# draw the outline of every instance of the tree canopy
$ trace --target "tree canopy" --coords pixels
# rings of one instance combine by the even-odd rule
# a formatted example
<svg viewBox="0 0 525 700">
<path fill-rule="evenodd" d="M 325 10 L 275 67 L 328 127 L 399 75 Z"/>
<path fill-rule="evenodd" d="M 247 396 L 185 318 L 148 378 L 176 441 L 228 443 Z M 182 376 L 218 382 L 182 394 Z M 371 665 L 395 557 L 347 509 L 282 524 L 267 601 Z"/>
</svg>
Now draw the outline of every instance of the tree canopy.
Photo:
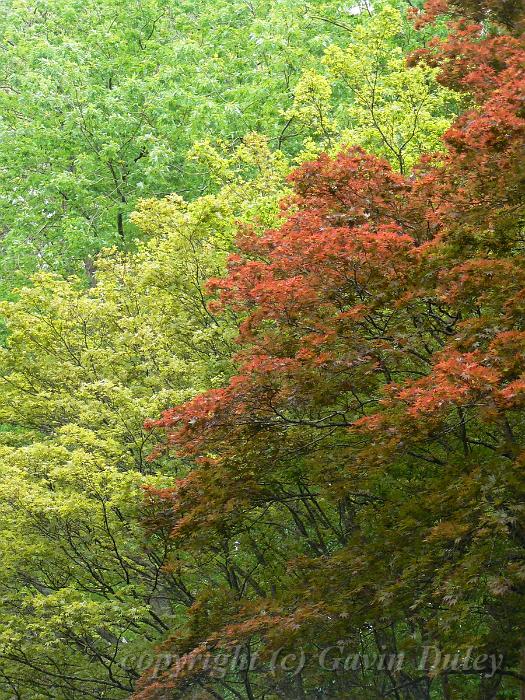
<svg viewBox="0 0 525 700">
<path fill-rule="evenodd" d="M 194 1 L 7 0 L 0 22 L 0 170 L 2 342 L 0 351 L 0 699 L 309 700 L 328 698 L 419 700 L 501 700 L 525 694 L 524 352 L 524 7 L 508 0 L 403 2 Z"/>
<path fill-rule="evenodd" d="M 162 197 L 175 192 L 189 200 L 215 190 L 206 172 L 191 155 L 195 141 L 222 141 L 225 148 L 235 148 L 246 134 L 254 131 L 269 137 L 272 148 L 294 155 L 301 149 L 307 127 L 318 141 L 315 126 L 304 126 L 305 108 L 299 108 L 304 71 L 318 69 L 323 54 L 332 45 L 345 47 L 355 32 L 355 50 L 378 62 L 377 51 L 382 51 L 380 71 L 390 83 L 382 92 L 384 102 L 407 90 L 406 79 L 412 80 L 413 100 L 421 102 L 421 90 L 431 99 L 422 109 L 423 124 L 409 150 L 426 147 L 439 131 L 448 111 L 437 114 L 447 97 L 434 85 L 427 86 L 421 70 L 403 71 L 399 50 L 415 35 L 388 4 L 382 26 L 381 48 L 369 46 L 370 36 L 359 27 L 368 23 L 368 12 L 351 13 L 339 2 L 262 1 L 167 2 L 156 0 L 113 1 L 7 0 L 0 21 L 1 64 L 0 69 L 0 212 L 2 223 L 0 290 L 4 296 L 39 269 L 68 274 L 92 271 L 94 255 L 109 244 L 128 249 L 141 234 L 129 216 L 141 198 Z M 345 104 L 350 98 L 349 89 L 363 94 L 355 104 L 368 100 L 363 84 L 346 86 L 340 80 L 337 95 Z M 396 46 L 390 65 L 383 58 Z M 438 120 L 430 125 L 427 116 L 432 113 Z"/>
<path fill-rule="evenodd" d="M 174 654 L 167 668 L 146 674 L 134 698 L 183 697 L 193 686 L 222 684 L 202 664 L 190 662 L 208 649 L 225 651 L 240 643 L 265 658 L 282 649 L 293 655 L 299 647 L 313 657 L 326 647 L 343 654 L 344 647 L 406 654 L 407 664 L 391 673 L 367 673 L 351 665 L 328 669 L 306 664 L 298 673 L 271 673 L 260 663 L 244 675 L 235 669 L 225 676 L 242 697 L 349 697 L 426 697 L 512 697 L 513 679 L 525 679 L 520 669 L 524 618 L 523 425 L 524 376 L 523 293 L 523 72 L 525 53 L 519 37 L 460 22 L 453 26 L 449 36 L 413 58 L 438 67 L 443 84 L 470 92 L 473 103 L 445 133 L 443 153 L 422 159 L 410 177 L 397 173 L 384 161 L 354 148 L 304 164 L 293 175 L 295 209 L 279 229 L 242 234 L 225 276 L 209 283 L 219 296 L 216 308 L 232 309 L 242 317 L 235 373 L 228 384 L 168 410 L 154 425 L 167 431 L 167 451 L 196 461 L 191 473 L 168 489 L 150 490 L 151 509 L 160 508 L 162 528 L 169 518 L 173 543 L 192 552 L 219 546 L 230 553 L 231 578 L 220 588 L 205 589 L 191 610 L 187 634 L 174 633 L 167 646 Z M 470 669 L 416 664 L 429 644 L 443 657 L 475 648 L 485 653 L 476 674 Z M 489 673 L 489 660 L 496 649 L 501 655 L 499 668 Z"/>
</svg>

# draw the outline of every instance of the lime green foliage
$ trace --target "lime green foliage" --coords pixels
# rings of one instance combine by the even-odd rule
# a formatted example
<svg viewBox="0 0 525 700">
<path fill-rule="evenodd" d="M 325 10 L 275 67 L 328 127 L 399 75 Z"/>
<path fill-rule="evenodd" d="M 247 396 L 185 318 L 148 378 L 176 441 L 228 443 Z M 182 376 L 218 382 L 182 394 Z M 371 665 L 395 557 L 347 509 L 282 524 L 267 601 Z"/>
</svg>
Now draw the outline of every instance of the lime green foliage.
<svg viewBox="0 0 525 700">
<path fill-rule="evenodd" d="M 327 75 L 311 70 L 306 71 L 295 88 L 295 102 L 289 113 L 305 127 L 311 140 L 301 157 L 310 157 L 324 147 L 334 152 L 343 144 L 358 144 L 370 152 L 386 157 L 401 173 L 409 170 L 424 152 L 440 150 L 442 134 L 450 124 L 458 102 L 457 95 L 437 83 L 435 77 L 436 70 L 424 65 L 408 68 L 406 62 L 406 50 L 416 46 L 414 31 L 401 12 L 393 6 L 386 5 L 355 24 L 346 44 L 329 46 L 323 59 Z"/>
<path fill-rule="evenodd" d="M 217 319 L 204 307 L 204 279 L 222 272 L 238 218 L 264 228 L 276 222 L 285 159 L 271 154 L 262 137 L 251 136 L 228 158 L 210 147 L 200 146 L 223 172 L 221 189 L 188 205 L 178 196 L 141 202 L 133 220 L 153 237 L 130 256 L 113 250 L 102 259 L 90 289 L 42 272 L 33 279 L 33 287 L 22 289 L 16 302 L 4 302 L 1 309 L 8 327 L 8 345 L 0 353 L 0 445 L 0 554 L 3 564 L 0 574 L 0 654 L 4 679 L 0 678 L 0 697 L 12 698 L 10 683 L 29 698 L 127 697 L 145 661 L 139 658 L 175 624 L 178 611 L 192 602 L 191 578 L 161 571 L 171 552 L 167 543 L 145 544 L 146 534 L 139 523 L 144 484 L 169 485 L 182 464 L 156 465 L 156 475 L 146 459 L 156 440 L 142 425 L 147 418 L 205 388 L 223 384 L 228 373 L 232 335 L 227 318 Z M 252 166 L 261 168 L 247 184 L 239 173 Z"/>
<path fill-rule="evenodd" d="M 161 197 L 174 191 L 190 199 L 207 191 L 210 184 L 206 174 L 186 154 L 196 140 L 223 138 L 230 147 L 251 130 L 269 135 L 274 146 L 295 150 L 300 142 L 282 114 L 293 102 L 292 88 L 304 67 L 317 65 L 326 45 L 346 32 L 312 17 L 326 10 L 336 17 L 345 10 L 338 3 L 313 1 L 310 15 L 299 0 L 205 0 L 66 0 L 4 0 L 0 19 L 0 216 L 2 231 L 0 254 L 0 292 L 6 293 L 36 268 L 78 273 L 104 245 L 128 246 L 139 233 L 128 218 L 140 197 Z"/>
</svg>

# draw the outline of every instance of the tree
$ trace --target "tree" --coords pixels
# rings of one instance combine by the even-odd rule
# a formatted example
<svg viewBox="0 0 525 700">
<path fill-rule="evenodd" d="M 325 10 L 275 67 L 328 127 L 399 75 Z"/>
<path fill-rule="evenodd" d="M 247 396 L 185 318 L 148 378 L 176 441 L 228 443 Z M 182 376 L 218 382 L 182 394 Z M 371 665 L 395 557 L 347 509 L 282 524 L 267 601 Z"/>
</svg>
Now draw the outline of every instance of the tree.
<svg viewBox="0 0 525 700">
<path fill-rule="evenodd" d="M 522 24 L 524 7 L 522 0 L 432 0 L 424 4 L 426 17 L 432 21 L 441 14 L 446 13 L 475 20 L 476 22 L 493 21 L 501 24 L 508 30 L 513 30 L 517 27 L 518 31 L 523 30 Z"/>
<path fill-rule="evenodd" d="M 398 171 L 408 173 L 422 154 L 441 150 L 441 136 L 450 124 L 460 102 L 458 94 L 440 85 L 435 79 L 437 69 L 421 63 L 407 70 L 406 53 L 425 42 L 415 31 L 403 12 L 390 4 L 386 4 L 355 25 L 344 46 L 334 45 L 327 48 L 323 60 L 328 76 L 308 70 L 296 85 L 294 106 L 289 111 L 317 142 L 306 154 L 319 153 L 325 148 L 334 155 L 341 148 L 341 144 L 358 144 L 370 152 L 387 159 Z"/>
<path fill-rule="evenodd" d="M 84 3 L 82 7 L 47 0 L 35 6 L 9 2 L 2 26 L 4 42 L 2 147 L 5 293 L 15 299 L 2 305 L 8 340 L 0 355 L 0 421 L 1 429 L 0 526 L 2 534 L 0 696 L 42 698 L 127 698 L 158 642 L 177 629 L 166 650 L 197 655 L 202 640 L 227 636 L 245 660 L 259 645 L 246 633 L 254 624 L 251 614 L 267 599 L 270 616 L 286 630 L 311 628 L 311 645 L 332 639 L 312 623 L 320 609 L 297 610 L 297 596 L 303 596 L 304 568 L 285 570 L 286 562 L 297 560 L 315 576 L 313 558 L 340 549 L 352 510 L 377 502 L 369 487 L 341 504 L 312 490 L 312 475 L 321 468 L 305 452 L 306 438 L 316 441 L 317 426 L 302 422 L 278 445 L 248 430 L 245 453 L 235 453 L 233 473 L 214 468 L 220 453 L 199 454 L 200 469 L 194 469 L 194 457 L 146 459 L 156 442 L 143 420 L 211 388 L 221 392 L 236 367 L 233 353 L 236 324 L 244 319 L 249 347 L 258 280 L 246 292 L 252 301 L 219 315 L 210 304 L 205 279 L 222 275 L 236 229 L 241 228 L 241 252 L 252 256 L 254 274 L 269 256 L 281 226 L 278 199 L 291 221 L 285 225 L 297 248 L 278 245 L 283 256 L 296 255 L 305 241 L 301 220 L 313 234 L 328 221 L 330 231 L 363 224 L 371 211 L 383 228 L 382 260 L 397 238 L 389 227 L 406 226 L 420 242 L 428 238 L 428 227 L 421 227 L 423 185 L 409 207 L 404 200 L 417 187 L 382 162 L 353 150 L 334 168 L 327 157 L 295 179 L 296 195 L 291 197 L 283 178 L 290 169 L 286 155 L 302 150 L 310 106 L 298 71 L 315 63 L 340 24 L 343 45 L 355 34 L 351 51 L 338 53 L 344 63 L 368 44 L 365 22 L 384 23 L 389 14 L 349 13 L 331 3 L 311 3 L 305 13 L 291 3 L 144 4 Z M 414 99 L 432 99 L 432 115 L 449 108 L 450 89 L 431 82 L 437 68 L 404 68 L 400 59 L 381 76 L 381 91 L 397 80 L 414 90 Z M 218 679 L 188 673 L 180 693 L 254 696 L 254 678 L 243 670 Z M 193 535 L 182 548 L 172 537 L 172 480 L 180 476 L 179 493 L 199 496 L 201 470 L 210 473 L 195 510 L 179 530 Z M 263 691 L 291 698 L 303 680 L 262 674 Z M 288 358 L 279 343 L 296 343 L 278 317 L 265 319 L 279 363 Z M 367 623 L 357 627 L 356 638 L 369 652 L 380 650 L 385 638 Z M 296 291 L 284 266 L 277 306 L 290 304 L 293 327 Z M 435 123 L 427 119 L 408 158 L 437 139 Z M 321 673 L 304 681 L 315 693 L 344 686 Z M 348 167 L 356 171 L 340 208 L 332 190 L 338 176 L 345 182 Z M 303 261 L 330 282 L 330 264 L 310 253 Z M 263 617 L 254 625 L 277 644 L 279 627 Z M 382 692 L 383 684 L 371 668 L 360 681 Z M 12 290 L 12 282 L 42 268 L 26 288 Z M 267 483 L 259 476 L 274 457 L 276 470 Z M 48 272 L 80 270 L 83 276 L 66 279 Z M 393 48 L 407 37 L 405 23 L 401 34 L 388 34 Z M 240 143 L 239 135 L 253 125 L 268 136 L 250 134 Z M 317 399 L 322 404 L 331 389 L 319 381 Z M 287 613 L 273 603 L 286 591 Z M 117 245 L 92 262 L 96 252 L 110 242 Z M 266 394 L 254 398 L 256 410 L 264 410 Z M 257 357 L 252 366 L 255 384 L 260 373 Z M 363 125 L 359 138 L 374 146 Z M 279 451 L 289 443 L 293 454 L 285 458 Z M 415 663 L 408 674 L 418 688 Z M 141 524 L 145 519 L 152 533 L 147 539 Z M 385 111 L 392 101 L 378 93 Z M 232 427 L 248 409 L 232 415 Z M 337 245 L 328 256 L 338 262 Z M 327 189 L 310 191 L 313 182 Z M 277 287 L 268 286 L 266 302 Z M 296 114 L 289 113 L 295 95 Z"/>
<path fill-rule="evenodd" d="M 168 452 L 193 461 L 193 470 L 169 489 L 150 489 L 148 508 L 179 549 L 227 553 L 225 581 L 212 589 L 203 585 L 184 627 L 174 630 L 163 649 L 173 654 L 164 667 L 151 669 L 140 682 L 135 698 L 187 697 L 193 688 L 207 688 L 212 697 L 321 697 L 478 698 L 513 697 L 525 674 L 520 665 L 525 610 L 524 483 L 523 229 L 524 53 L 522 37 L 503 33 L 505 29 L 458 22 L 447 37 L 415 57 L 439 68 L 441 81 L 450 88 L 469 90 L 472 104 L 445 133 L 443 153 L 421 159 L 410 178 L 393 171 L 387 163 L 354 148 L 304 164 L 292 177 L 296 194 L 286 223 L 263 234 L 243 231 L 225 277 L 211 282 L 219 296 L 217 307 L 232 310 L 242 318 L 235 372 L 228 384 L 168 410 L 151 426 L 165 431 Z M 336 672 L 315 662 L 327 648 L 344 657 L 344 649 L 406 655 L 401 669 L 340 665 Z M 230 668 L 218 679 L 208 655 L 232 651 L 240 645 L 255 664 Z M 284 651 L 314 659 L 296 672 L 284 663 L 272 670 L 267 661 Z M 478 657 L 475 669 L 464 660 L 469 647 Z M 445 664 L 447 653 L 462 658 L 460 665 Z M 440 655 L 431 661 L 423 652 L 431 646 Z"/>
<path fill-rule="evenodd" d="M 136 0 L 125 5 L 116 0 L 72 0 L 6 1 L 0 22 L 2 57 L 0 72 L 0 211 L 2 219 L 0 294 L 4 297 L 36 270 L 89 275 L 97 252 L 110 244 L 128 250 L 142 234 L 129 217 L 140 198 L 162 197 L 174 191 L 188 200 L 216 190 L 205 171 L 188 154 L 196 141 L 220 141 L 233 151 L 245 134 L 256 131 L 269 137 L 272 147 L 293 156 L 302 150 L 305 134 L 316 142 L 324 135 L 304 121 L 302 71 L 319 69 L 320 60 L 328 44 L 351 45 L 366 56 L 368 78 L 374 62 L 382 61 L 381 110 L 386 110 L 384 128 L 391 129 L 394 92 L 408 111 L 400 134 L 384 135 L 392 148 L 407 150 L 410 163 L 418 149 L 433 146 L 448 117 L 448 92 L 433 83 L 431 68 L 405 69 L 398 48 L 411 39 L 405 23 L 397 35 L 398 14 L 390 31 L 386 27 L 393 12 L 377 20 L 366 12 L 350 16 L 341 3 L 291 0 L 169 2 Z M 365 81 L 351 79 L 351 51 L 339 50 L 342 77 L 350 81 L 350 92 L 339 79 L 333 88 L 340 103 L 356 100 L 353 137 L 384 150 L 385 146 L 369 123 L 364 105 L 371 101 Z M 371 43 L 367 24 L 380 25 L 386 41 L 382 48 Z M 406 147 L 396 141 L 406 139 L 419 112 L 423 121 Z M 345 108 L 340 107 L 341 128 L 349 126 Z"/>
<path fill-rule="evenodd" d="M 209 191 L 205 172 L 196 167 L 186 154 L 196 140 L 223 138 L 229 147 L 237 146 L 244 135 L 254 130 L 268 135 L 277 147 L 293 151 L 298 144 L 293 132 L 283 133 L 286 123 L 278 114 L 292 103 L 292 87 L 301 69 L 316 62 L 327 41 L 345 32 L 311 17 L 298 0 L 275 3 L 265 1 L 163 2 L 159 0 L 135 0 L 125 5 L 116 0 L 22 1 L 6 0 L 0 20 L 1 67 L 0 72 L 0 201 L 2 224 L 0 291 L 4 297 L 37 269 L 72 274 L 91 268 L 95 254 L 109 244 L 128 249 L 140 232 L 128 218 L 139 198 L 162 197 L 174 191 L 190 200 Z M 321 16 L 326 8 L 337 18 L 335 3 L 311 2 L 311 7 Z"/>
<path fill-rule="evenodd" d="M 1 185 L 4 206 L 4 285 L 0 293 L 15 300 L 1 305 L 8 340 L 0 355 L 0 436 L 1 440 L 0 521 L 4 567 L 0 580 L 2 611 L 0 696 L 65 699 L 81 697 L 126 698 L 158 643 L 169 630 L 187 620 L 186 608 L 196 604 L 208 618 L 207 593 L 224 593 L 216 623 L 232 599 L 229 587 L 261 591 L 281 585 L 282 569 L 276 564 L 261 583 L 250 573 L 256 556 L 268 556 L 280 538 L 265 522 L 258 528 L 256 544 L 249 532 L 240 552 L 220 538 L 190 555 L 174 546 L 167 529 L 147 540 L 140 524 L 146 516 L 141 493 L 145 484 L 159 488 L 190 472 L 191 460 L 146 460 L 156 440 L 143 426 L 144 419 L 209 388 L 222 386 L 229 379 L 236 314 L 216 315 L 207 302 L 205 279 L 222 274 L 238 226 L 249 236 L 279 224 L 278 199 L 289 192 L 284 178 L 291 168 L 286 155 L 302 149 L 305 133 L 293 115 L 280 113 L 292 104 L 300 69 L 317 62 L 345 11 L 332 3 L 311 3 L 305 15 L 296 12 L 297 3 L 194 3 L 160 8 L 155 1 L 123 8 L 118 2 L 84 3 L 81 13 L 72 5 L 47 0 L 35 6 L 9 2 L 2 26 L 5 58 L 0 98 L 3 104 Z M 31 287 L 11 288 L 36 268 L 44 270 L 30 278 Z M 299 551 L 286 528 L 286 556 Z M 269 136 L 250 134 L 241 141 L 238 136 L 253 125 Z M 95 259 L 96 251 L 113 242 L 116 246 Z M 350 15 L 353 30 L 367 18 Z M 66 279 L 49 271 L 82 273 Z M 348 27 L 340 27 L 341 43 L 347 43 Z M 190 633 L 198 639 L 200 622 Z"/>
<path fill-rule="evenodd" d="M 1 305 L 9 337 L 0 354 L 0 456 L 0 518 L 2 569 L 0 573 L 0 698 L 62 699 L 128 697 L 144 666 L 152 662 L 154 646 L 194 600 L 193 591 L 207 567 L 206 559 L 174 555 L 177 568 L 163 568 L 173 547 L 165 535 L 148 542 L 141 523 L 144 484 L 168 485 L 175 474 L 186 472 L 184 463 L 150 465 L 147 460 L 155 441 L 143 425 L 146 418 L 209 387 L 222 384 L 229 375 L 232 333 L 228 317 L 219 319 L 207 309 L 203 280 L 222 271 L 238 218 L 264 229 L 276 221 L 286 161 L 270 152 L 263 137 L 250 135 L 229 158 L 207 148 L 224 179 L 217 193 L 186 203 L 178 196 L 141 202 L 133 220 L 149 237 L 132 256 L 110 250 L 99 260 L 91 287 L 86 290 L 78 279 L 65 280 L 43 272 L 32 279 L 32 286 L 17 291 L 17 300 Z M 247 182 L 241 173 L 256 166 L 258 174 Z"/>
</svg>

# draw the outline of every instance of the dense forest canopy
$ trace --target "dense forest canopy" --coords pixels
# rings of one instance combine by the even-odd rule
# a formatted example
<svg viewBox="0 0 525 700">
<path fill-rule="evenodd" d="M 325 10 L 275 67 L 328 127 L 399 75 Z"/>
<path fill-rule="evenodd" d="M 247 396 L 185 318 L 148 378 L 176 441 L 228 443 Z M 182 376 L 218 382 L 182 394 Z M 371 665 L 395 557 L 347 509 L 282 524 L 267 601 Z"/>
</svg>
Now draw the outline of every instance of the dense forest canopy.
<svg viewBox="0 0 525 700">
<path fill-rule="evenodd" d="M 2 326 L 0 365 L 0 699 L 273 700 L 355 699 L 436 700 L 525 698 L 525 338 L 524 181 L 525 9 L 521 0 L 361 0 L 357 2 L 94 0 L 5 0 L 0 19 L 0 311 Z"/>
<path fill-rule="evenodd" d="M 165 196 L 175 191 L 189 200 L 213 190 L 213 183 L 192 148 L 199 141 L 221 142 L 229 150 L 251 131 L 267 136 L 273 148 L 295 156 L 309 134 L 315 139 L 329 127 L 331 142 L 350 124 L 371 130 L 361 111 L 369 106 L 370 77 L 379 68 L 380 100 L 386 104 L 405 97 L 405 89 L 430 91 L 433 99 L 421 106 L 422 125 L 407 124 L 399 138 L 385 122 L 383 133 L 395 150 L 408 137 L 407 128 L 426 131 L 427 143 L 418 134 L 411 138 L 410 157 L 427 145 L 434 147 L 449 113 L 446 94 L 429 84 L 429 75 L 405 72 L 401 53 L 419 42 L 412 27 L 402 16 L 404 3 L 377 2 L 377 10 L 388 13 L 377 28 L 363 5 L 356 14 L 343 3 L 282 1 L 167 2 L 159 0 L 65 2 L 61 0 L 6 0 L 0 19 L 0 113 L 0 211 L 2 226 L 0 281 L 5 294 L 39 268 L 66 273 L 92 270 L 94 255 L 108 244 L 129 247 L 140 233 L 129 218 L 140 198 Z M 323 56 L 332 47 L 339 47 L 335 56 L 328 53 L 328 75 L 321 87 L 311 78 L 321 72 Z M 364 134 L 364 142 L 381 148 L 381 136 Z M 357 76 L 352 69 L 352 56 L 365 61 Z M 328 118 L 333 109 L 340 121 Z M 334 101 L 328 99 L 333 85 Z M 414 120 L 414 110 L 405 118 Z"/>
</svg>

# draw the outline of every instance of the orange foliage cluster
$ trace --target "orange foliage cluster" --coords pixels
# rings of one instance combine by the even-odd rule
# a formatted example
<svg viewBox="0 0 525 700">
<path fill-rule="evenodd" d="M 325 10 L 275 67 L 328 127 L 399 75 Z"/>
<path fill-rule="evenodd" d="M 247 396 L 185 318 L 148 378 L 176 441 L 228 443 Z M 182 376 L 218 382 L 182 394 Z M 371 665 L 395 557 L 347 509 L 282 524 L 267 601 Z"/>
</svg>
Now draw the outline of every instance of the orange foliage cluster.
<svg viewBox="0 0 525 700">
<path fill-rule="evenodd" d="M 525 59 L 519 2 L 428 2 L 428 18 L 447 9 L 463 16 L 455 21 L 448 36 L 414 58 L 440 66 L 442 83 L 469 93 L 472 104 L 445 134 L 443 152 L 424 158 L 410 176 L 399 175 L 386 163 L 356 148 L 303 165 L 291 177 L 296 193 L 283 207 L 288 217 L 280 228 L 259 235 L 243 230 L 226 276 L 210 283 L 221 307 L 239 314 L 238 371 L 225 388 L 211 391 L 169 411 L 151 425 L 166 431 L 169 446 L 196 461 L 191 475 L 167 493 L 150 493 L 150 505 L 165 517 L 182 547 L 225 539 L 241 540 L 260 577 L 235 594 L 222 627 L 199 622 L 198 633 L 170 642 L 190 646 L 230 638 L 276 645 L 295 639 L 332 643 L 353 628 L 379 621 L 420 626 L 426 636 L 444 647 L 474 640 L 484 648 L 504 648 L 509 670 L 514 667 L 525 611 L 524 409 L 525 405 L 525 260 L 524 211 Z M 245 538 L 257 540 L 258 524 L 270 510 L 281 524 L 276 532 L 303 544 L 286 547 L 280 586 L 262 554 Z M 145 676 L 138 698 L 159 697 L 164 685 Z M 487 33 L 487 20 L 494 20 L 495 34 Z"/>
</svg>

